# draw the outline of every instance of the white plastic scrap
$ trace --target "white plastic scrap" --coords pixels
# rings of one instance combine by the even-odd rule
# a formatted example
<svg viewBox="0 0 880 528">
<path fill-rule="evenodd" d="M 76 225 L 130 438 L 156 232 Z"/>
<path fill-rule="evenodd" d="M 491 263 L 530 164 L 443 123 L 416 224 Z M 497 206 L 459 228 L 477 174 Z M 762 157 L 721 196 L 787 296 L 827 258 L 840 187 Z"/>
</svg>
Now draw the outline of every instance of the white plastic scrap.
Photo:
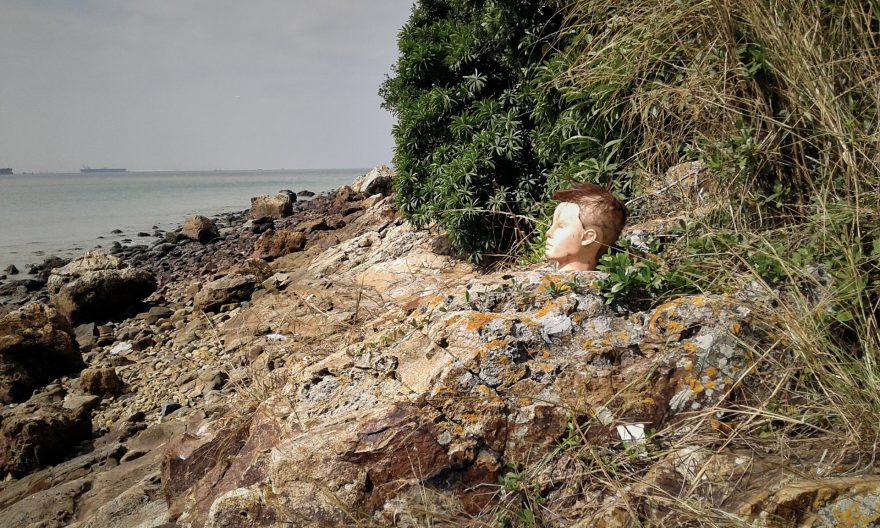
<svg viewBox="0 0 880 528">
<path fill-rule="evenodd" d="M 131 343 L 127 342 L 118 342 L 109 352 L 109 354 L 114 355 L 131 351 L 132 347 Z"/>
<path fill-rule="evenodd" d="M 630 425 L 620 425 L 616 426 L 618 435 L 625 445 L 629 446 L 641 444 L 645 442 L 644 424 L 632 424 Z"/>
<path fill-rule="evenodd" d="M 274 333 L 272 334 L 267 334 L 266 337 L 267 341 L 272 342 L 282 342 L 288 340 L 287 336 L 280 334 Z"/>
</svg>

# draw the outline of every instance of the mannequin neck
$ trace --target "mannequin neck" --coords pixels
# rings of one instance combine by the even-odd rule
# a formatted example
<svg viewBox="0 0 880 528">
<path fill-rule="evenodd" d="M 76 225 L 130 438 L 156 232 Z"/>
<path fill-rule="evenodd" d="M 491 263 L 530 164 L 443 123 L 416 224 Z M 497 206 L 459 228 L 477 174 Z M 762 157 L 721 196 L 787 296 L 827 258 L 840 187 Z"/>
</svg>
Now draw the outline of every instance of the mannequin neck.
<svg viewBox="0 0 880 528">
<path fill-rule="evenodd" d="M 557 270 L 561 272 L 564 271 L 592 271 L 596 269 L 597 260 L 595 255 L 582 255 L 557 261 Z"/>
</svg>

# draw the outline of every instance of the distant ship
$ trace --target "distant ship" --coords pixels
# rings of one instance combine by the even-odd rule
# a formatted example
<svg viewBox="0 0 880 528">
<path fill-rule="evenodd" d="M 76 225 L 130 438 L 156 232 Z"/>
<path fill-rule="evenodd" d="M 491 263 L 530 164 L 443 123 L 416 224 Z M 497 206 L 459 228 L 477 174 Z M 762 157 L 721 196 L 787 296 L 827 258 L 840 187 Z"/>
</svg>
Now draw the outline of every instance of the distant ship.
<svg viewBox="0 0 880 528">
<path fill-rule="evenodd" d="M 108 173 L 125 172 L 128 170 L 125 168 L 93 168 L 85 167 L 79 170 L 82 173 Z"/>
<path fill-rule="evenodd" d="M 11 168 L 0 168 L 0 174 L 8 175 L 9 174 L 13 174 L 13 169 Z"/>
</svg>

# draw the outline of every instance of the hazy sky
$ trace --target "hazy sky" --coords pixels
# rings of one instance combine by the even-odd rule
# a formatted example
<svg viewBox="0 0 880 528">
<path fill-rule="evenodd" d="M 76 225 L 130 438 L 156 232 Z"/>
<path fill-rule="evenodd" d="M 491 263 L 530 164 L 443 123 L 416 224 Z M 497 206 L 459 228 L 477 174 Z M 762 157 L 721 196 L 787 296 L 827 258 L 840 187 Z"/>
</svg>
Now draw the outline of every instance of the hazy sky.
<svg viewBox="0 0 880 528">
<path fill-rule="evenodd" d="M 366 167 L 390 161 L 392 116 L 380 108 L 379 86 L 396 58 L 396 34 L 410 13 L 411 0 L 0 0 L 0 167 L 9 166 L 18 171 L 77 170 L 83 166 L 140 169 L 205 169 Z"/>
</svg>

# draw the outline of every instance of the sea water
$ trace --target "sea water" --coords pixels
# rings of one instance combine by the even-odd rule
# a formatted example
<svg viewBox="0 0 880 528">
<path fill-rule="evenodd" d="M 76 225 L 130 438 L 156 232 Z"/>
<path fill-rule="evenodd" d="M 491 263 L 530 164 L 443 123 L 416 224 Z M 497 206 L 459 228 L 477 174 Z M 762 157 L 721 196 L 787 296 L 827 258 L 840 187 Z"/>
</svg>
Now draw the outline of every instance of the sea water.
<svg viewBox="0 0 880 528">
<path fill-rule="evenodd" d="M 24 272 L 24 265 L 40 262 L 48 255 L 72 257 L 98 245 L 108 248 L 115 241 L 131 239 L 133 244 L 150 244 L 157 239 L 137 237 L 139 232 L 153 233 L 153 226 L 166 230 L 176 229 L 187 216 L 198 214 L 210 217 L 222 213 L 247 209 L 253 196 L 276 193 L 281 190 L 324 192 L 350 183 L 369 169 L 337 169 L 333 170 L 287 170 L 180 172 L 70 173 L 0 175 L 0 271 L 12 263 Z M 111 234 L 117 228 L 123 234 Z"/>
</svg>

